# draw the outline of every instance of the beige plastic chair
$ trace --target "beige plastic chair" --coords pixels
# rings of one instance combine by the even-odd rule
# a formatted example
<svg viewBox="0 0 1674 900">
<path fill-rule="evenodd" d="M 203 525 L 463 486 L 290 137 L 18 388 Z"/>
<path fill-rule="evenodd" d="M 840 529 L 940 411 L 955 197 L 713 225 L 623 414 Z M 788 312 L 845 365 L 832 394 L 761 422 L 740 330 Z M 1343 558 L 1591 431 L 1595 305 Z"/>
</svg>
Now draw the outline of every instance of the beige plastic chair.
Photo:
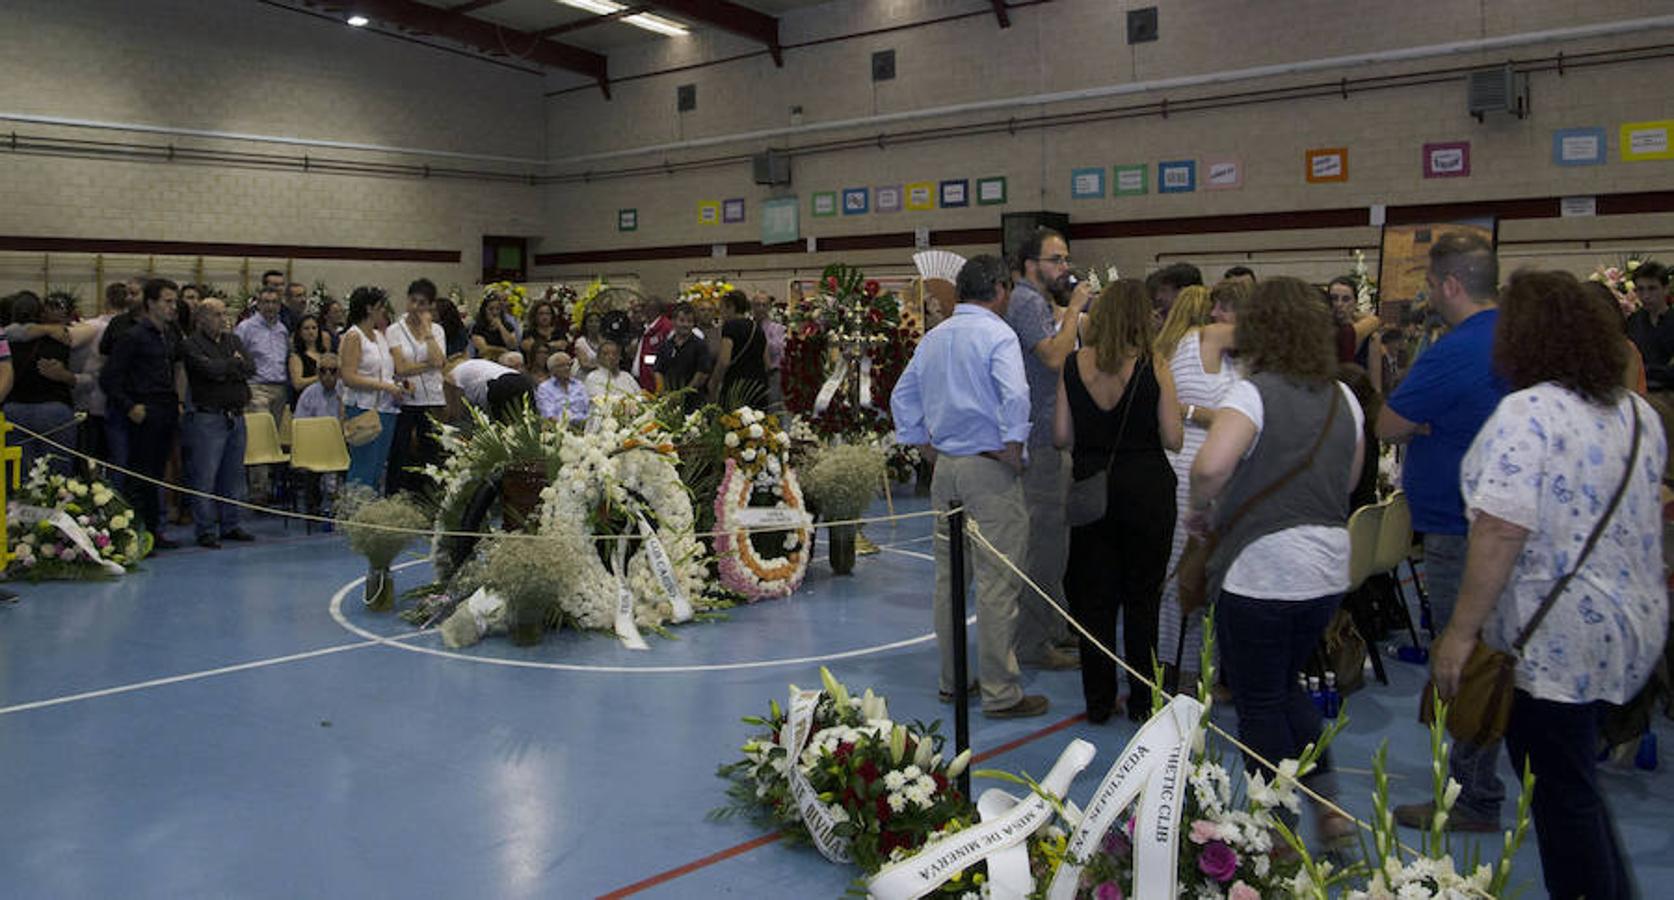
<svg viewBox="0 0 1674 900">
<path fill-rule="evenodd" d="M 269 412 L 245 412 L 247 440 L 244 464 L 248 466 L 282 464 L 289 461 L 289 455 L 282 449 L 276 422 Z"/>
<path fill-rule="evenodd" d="M 292 446 L 293 422 L 293 414 L 288 404 L 283 410 L 278 426 L 279 443 L 283 448 Z"/>
<path fill-rule="evenodd" d="M 1380 570 L 1375 567 L 1380 540 L 1385 509 L 1382 505 L 1368 505 L 1355 510 L 1348 520 L 1348 528 L 1351 542 L 1350 555 L 1350 591 L 1358 589 L 1368 577 Z"/>
<path fill-rule="evenodd" d="M 305 417 L 292 420 L 291 468 L 293 472 L 307 473 L 307 478 L 316 479 L 322 474 L 346 472 L 350 465 L 350 456 L 344 436 L 342 422 L 334 417 Z M 307 520 L 305 530 L 311 532 L 313 521 Z M 293 490 L 291 496 L 298 497 L 300 492 Z"/>
<path fill-rule="evenodd" d="M 1422 586 L 1412 559 L 1413 535 L 1411 509 L 1403 491 L 1396 491 L 1381 504 L 1384 510 L 1372 573 L 1390 573 L 1415 646 L 1419 644 L 1417 631 L 1412 622 L 1399 569 L 1402 563 L 1406 563 L 1419 597 L 1422 618 L 1431 637 L 1436 636 L 1427 595 Z"/>
</svg>

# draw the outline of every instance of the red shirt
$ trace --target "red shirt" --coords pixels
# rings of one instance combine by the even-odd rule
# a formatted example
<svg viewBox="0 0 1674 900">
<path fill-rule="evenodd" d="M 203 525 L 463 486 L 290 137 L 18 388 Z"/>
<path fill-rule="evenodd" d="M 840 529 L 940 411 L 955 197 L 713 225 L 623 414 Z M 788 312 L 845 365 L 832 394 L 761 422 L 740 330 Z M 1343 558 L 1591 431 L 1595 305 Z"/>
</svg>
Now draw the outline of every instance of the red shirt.
<svg viewBox="0 0 1674 900">
<path fill-rule="evenodd" d="M 662 345 L 670 336 L 673 330 L 672 321 L 664 314 L 645 328 L 631 370 L 645 392 L 654 392 L 656 387 L 655 369 L 658 353 Z"/>
</svg>

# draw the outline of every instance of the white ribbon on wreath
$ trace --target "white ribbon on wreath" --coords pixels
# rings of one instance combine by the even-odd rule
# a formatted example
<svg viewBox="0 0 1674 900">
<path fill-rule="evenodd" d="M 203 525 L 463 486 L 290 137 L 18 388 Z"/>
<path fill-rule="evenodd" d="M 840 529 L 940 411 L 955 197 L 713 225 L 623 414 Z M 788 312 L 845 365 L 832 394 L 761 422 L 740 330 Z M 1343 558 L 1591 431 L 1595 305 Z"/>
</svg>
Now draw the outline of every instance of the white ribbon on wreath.
<svg viewBox="0 0 1674 900">
<path fill-rule="evenodd" d="M 851 364 L 847 354 L 841 354 L 837 363 L 817 394 L 814 405 L 814 412 L 816 416 L 823 414 L 847 380 L 851 370 Z M 858 368 L 859 390 L 859 408 L 873 408 L 872 370 L 873 362 L 869 353 L 862 351 Z"/>
<path fill-rule="evenodd" d="M 17 503 L 11 510 L 11 514 L 21 525 L 33 525 L 44 521 L 54 528 L 108 574 L 121 576 L 126 571 L 122 566 L 103 557 L 83 527 L 65 511 Z"/>
<path fill-rule="evenodd" d="M 813 730 L 814 715 L 825 692 L 821 690 L 792 690 L 789 699 L 789 713 L 787 725 L 781 732 L 781 743 L 787 753 L 787 777 L 803 823 L 819 852 L 832 863 L 845 864 L 852 860 L 849 839 L 835 833 L 840 823 L 828 805 L 821 801 L 801 769 L 799 761 Z"/>
</svg>

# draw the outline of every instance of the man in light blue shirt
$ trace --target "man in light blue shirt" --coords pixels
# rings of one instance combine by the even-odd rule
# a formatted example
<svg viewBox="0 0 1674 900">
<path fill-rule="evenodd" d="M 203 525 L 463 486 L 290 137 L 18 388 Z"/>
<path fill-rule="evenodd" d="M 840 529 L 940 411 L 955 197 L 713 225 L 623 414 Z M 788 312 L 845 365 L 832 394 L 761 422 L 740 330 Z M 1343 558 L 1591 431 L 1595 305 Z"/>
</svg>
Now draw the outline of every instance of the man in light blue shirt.
<svg viewBox="0 0 1674 900">
<path fill-rule="evenodd" d="M 277 426 L 289 401 L 288 357 L 290 349 L 289 333 L 280 318 L 281 304 L 279 288 L 263 286 L 257 296 L 257 314 L 239 323 L 234 330 L 246 355 L 254 365 L 255 371 L 249 383 L 251 396 L 246 412 L 267 412 Z M 248 468 L 250 497 L 257 502 L 268 501 L 269 466 L 256 466 Z"/>
<path fill-rule="evenodd" d="M 891 408 L 899 443 L 918 445 L 933 465 L 932 506 L 941 511 L 963 504 L 969 519 L 998 551 L 1020 565 L 1027 547 L 1028 520 L 1020 479 L 1030 428 L 1029 388 L 1019 341 L 1004 319 L 1011 285 L 1008 269 L 996 256 L 973 257 L 960 271 L 956 285 L 959 301 L 953 316 L 926 334 L 891 394 Z M 980 686 L 984 714 L 994 719 L 1043 715 L 1050 706 L 1045 696 L 1023 695 L 1013 642 L 1018 616 L 1018 582 L 990 550 L 972 542 L 966 556 L 975 560 Z M 951 593 L 952 578 L 946 520 L 937 519 L 934 616 L 941 656 L 940 695 L 948 703 L 954 693 Z"/>
<path fill-rule="evenodd" d="M 590 401 L 585 385 L 578 379 L 572 378 L 573 360 L 566 352 L 556 352 L 547 359 L 547 368 L 550 378 L 537 385 L 535 396 L 538 413 L 542 418 L 566 423 L 578 427 L 585 424 L 588 417 Z"/>
</svg>

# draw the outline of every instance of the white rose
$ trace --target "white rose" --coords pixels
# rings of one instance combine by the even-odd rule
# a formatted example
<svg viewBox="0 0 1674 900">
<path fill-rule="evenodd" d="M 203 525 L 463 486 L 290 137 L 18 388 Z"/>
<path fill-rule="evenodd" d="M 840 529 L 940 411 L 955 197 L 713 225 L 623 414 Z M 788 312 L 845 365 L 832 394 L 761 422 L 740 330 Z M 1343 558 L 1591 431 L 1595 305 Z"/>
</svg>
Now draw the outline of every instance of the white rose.
<svg viewBox="0 0 1674 900">
<path fill-rule="evenodd" d="M 747 462 L 754 461 L 757 455 L 757 451 L 753 448 L 750 448 L 743 451 L 742 458 Z"/>
<path fill-rule="evenodd" d="M 752 424 L 749 428 L 749 437 L 753 439 L 758 439 L 762 437 L 765 432 L 760 424 Z"/>
<path fill-rule="evenodd" d="M 733 448 L 737 446 L 740 441 L 736 432 L 728 432 L 725 436 L 724 442 L 726 447 Z"/>
</svg>

